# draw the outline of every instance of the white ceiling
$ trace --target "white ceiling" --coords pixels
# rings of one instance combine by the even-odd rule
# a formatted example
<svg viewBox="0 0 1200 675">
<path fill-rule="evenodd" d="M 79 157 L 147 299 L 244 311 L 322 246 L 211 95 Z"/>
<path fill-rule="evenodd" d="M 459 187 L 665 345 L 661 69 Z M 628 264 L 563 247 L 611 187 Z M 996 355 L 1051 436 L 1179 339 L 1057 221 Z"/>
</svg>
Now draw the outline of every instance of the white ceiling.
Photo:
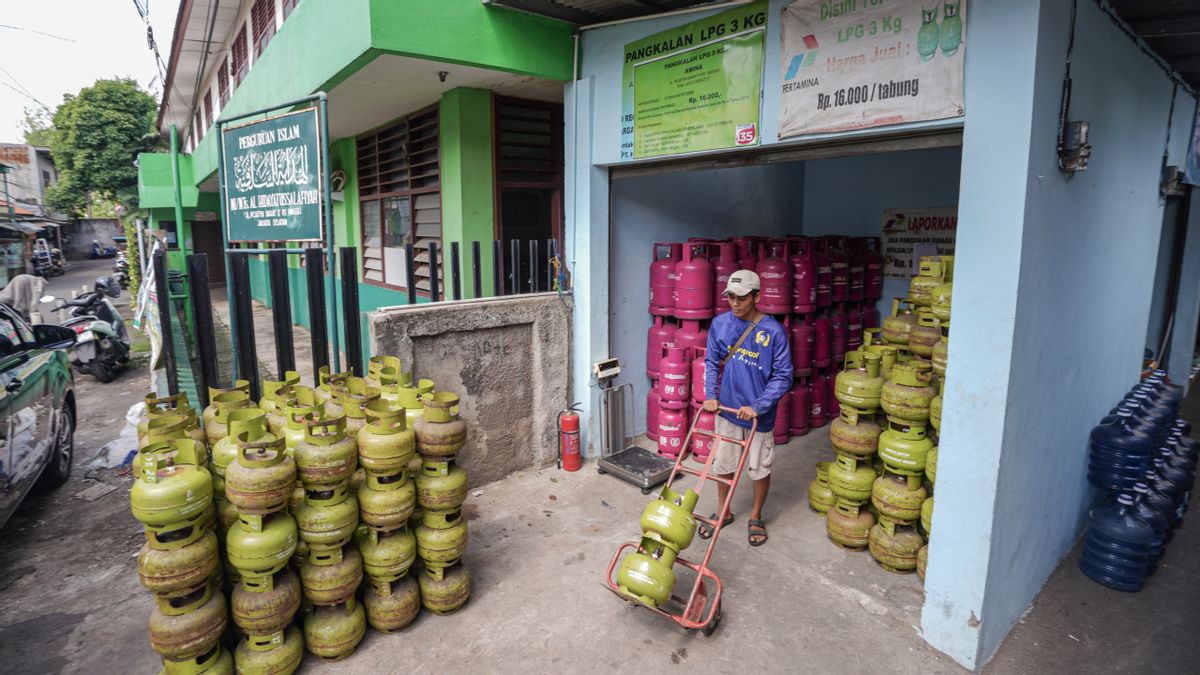
<svg viewBox="0 0 1200 675">
<path fill-rule="evenodd" d="M 458 87 L 489 89 L 501 95 L 546 101 L 562 102 L 564 83 L 485 69 L 394 55 L 384 53 L 329 92 L 330 140 L 354 136 L 437 102 L 443 93 Z M 446 72 L 445 82 L 440 81 L 439 72 Z"/>
<path fill-rule="evenodd" d="M 241 12 L 242 0 L 193 0 L 189 16 L 182 18 L 186 21 L 182 43 L 178 45 L 179 52 L 172 76 L 169 103 L 159 128 L 167 128 L 174 123 L 182 130 L 190 127 L 192 113 L 198 109 L 196 98 L 203 94 L 196 89 L 205 83 L 196 79 L 203 63 L 206 78 L 226 55 L 223 45 L 228 40 Z M 208 43 L 210 23 L 212 24 L 211 37 L 212 43 Z"/>
</svg>

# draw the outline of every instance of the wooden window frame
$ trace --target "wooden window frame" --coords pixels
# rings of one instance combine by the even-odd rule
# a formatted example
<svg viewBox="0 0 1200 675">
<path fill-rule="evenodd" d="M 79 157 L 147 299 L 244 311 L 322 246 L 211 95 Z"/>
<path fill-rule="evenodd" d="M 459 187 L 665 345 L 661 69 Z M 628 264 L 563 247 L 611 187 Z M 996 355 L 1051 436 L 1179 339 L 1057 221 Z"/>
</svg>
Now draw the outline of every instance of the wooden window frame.
<svg viewBox="0 0 1200 675">
<path fill-rule="evenodd" d="M 230 97 L 230 89 L 228 59 L 223 59 L 218 68 L 217 79 L 219 98 L 220 109 L 224 109 Z"/>
<path fill-rule="evenodd" d="M 296 7 L 299 3 L 299 0 L 282 0 L 281 6 L 283 19 L 285 20 Z"/>
<path fill-rule="evenodd" d="M 203 124 L 206 129 L 212 125 L 214 121 L 213 114 L 213 100 L 212 91 L 211 89 L 206 92 L 203 102 L 203 114 L 204 112 Z"/>
<path fill-rule="evenodd" d="M 255 0 L 250 12 L 251 20 L 252 39 L 255 59 L 259 58 L 276 32 L 276 20 L 274 0 Z"/>
<path fill-rule="evenodd" d="M 230 49 L 230 69 L 234 82 L 234 88 L 241 84 L 248 72 L 249 68 L 248 40 L 247 31 L 247 25 L 245 22 L 236 35 Z"/>
<path fill-rule="evenodd" d="M 384 221 L 384 201 L 393 198 L 409 197 L 409 217 L 414 243 L 417 238 L 417 197 L 436 193 L 438 197 L 438 209 L 441 210 L 442 165 L 439 105 L 435 103 L 356 137 L 356 162 L 358 166 L 360 239 L 360 271 L 363 283 L 382 288 L 407 293 L 408 285 L 387 283 L 386 257 L 383 253 Z M 436 153 L 436 160 L 407 164 L 407 188 L 396 189 L 384 182 L 383 176 L 387 173 L 381 166 L 375 150 L 381 140 L 394 140 L 399 130 L 403 130 L 404 158 L 427 153 L 431 150 Z M 367 279 L 366 232 L 365 204 L 378 202 L 381 260 L 380 271 L 382 280 Z M 411 152 L 412 120 L 429 117 L 414 128 L 418 130 L 434 129 L 434 135 L 416 139 L 418 144 L 433 141 L 432 147 L 423 149 L 415 153 Z M 438 261 L 429 261 L 431 273 L 436 269 L 441 280 L 446 259 L 443 234 L 438 234 Z M 374 169 L 366 172 L 364 167 L 369 165 L 363 154 L 363 146 L 372 146 Z M 413 176 L 412 167 L 436 165 L 436 173 Z M 415 293 L 418 297 L 430 299 L 431 295 L 428 290 L 418 288 Z M 414 251 L 414 266 L 420 266 L 418 259 L 423 249 L 417 247 Z M 415 181 L 425 181 L 433 178 L 436 184 L 412 186 Z M 439 283 L 439 298 L 446 298 L 444 283 Z M 374 178 L 375 183 L 364 185 L 364 177 Z M 439 216 L 439 231 L 444 223 Z"/>
</svg>

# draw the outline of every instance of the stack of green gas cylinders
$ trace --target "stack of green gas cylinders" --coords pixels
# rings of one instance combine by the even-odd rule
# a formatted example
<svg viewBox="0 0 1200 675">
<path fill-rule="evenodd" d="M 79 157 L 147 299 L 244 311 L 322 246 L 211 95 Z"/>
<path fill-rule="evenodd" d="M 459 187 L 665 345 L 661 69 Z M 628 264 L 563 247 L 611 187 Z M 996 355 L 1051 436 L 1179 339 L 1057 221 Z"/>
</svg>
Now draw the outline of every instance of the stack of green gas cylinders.
<svg viewBox="0 0 1200 675">
<path fill-rule="evenodd" d="M 415 531 L 417 552 L 423 563 L 423 571 L 418 578 L 421 600 L 426 608 L 437 614 L 445 614 L 455 611 L 465 604 L 470 594 L 470 575 L 460 559 L 467 546 L 468 528 L 461 509 L 467 494 L 467 473 L 455 463 L 457 455 L 465 447 L 467 432 L 466 423 L 459 418 L 459 396 L 448 391 L 431 391 L 420 396 L 421 414 L 412 418 L 421 465 L 415 480 L 421 520 Z"/>
<path fill-rule="evenodd" d="M 133 463 L 134 482 L 130 495 L 132 515 L 144 525 L 146 540 L 137 557 L 140 582 L 155 595 L 155 605 L 149 620 L 149 635 L 152 648 L 161 655 L 166 673 L 233 673 L 232 657 L 219 643 L 227 625 L 227 607 L 221 587 L 222 580 L 216 514 L 207 445 L 196 414 L 184 394 L 164 398 L 146 397 L 147 415 L 138 423 L 139 451 Z"/>
<path fill-rule="evenodd" d="M 401 373 L 399 360 L 394 357 L 373 357 L 369 364 L 368 381 L 380 391 L 380 398 L 367 401 L 362 409 L 365 422 L 357 433 L 358 459 L 365 478 L 357 491 L 361 522 L 356 538 L 369 584 L 364 596 L 367 620 L 374 629 L 387 633 L 398 631 L 411 623 L 420 610 L 420 597 L 417 581 L 409 573 L 416 557 L 416 541 L 409 524 L 415 510 L 416 492 L 411 474 L 418 466 L 415 435 L 407 422 L 406 410 L 400 403 L 400 389 L 411 389 L 411 375 Z"/>
<path fill-rule="evenodd" d="M 924 578 L 937 452 L 934 435 L 940 426 L 941 393 L 944 384 L 953 262 L 952 256 L 922 257 L 919 274 L 910 281 L 909 297 L 893 300 L 891 316 L 885 318 L 881 329 L 866 330 L 862 347 L 846 353 L 843 371 L 835 379 L 835 393 L 841 412 L 830 428 L 830 440 L 837 457 L 832 461 L 817 463 L 817 476 L 808 487 L 809 506 L 826 517 L 828 535 L 834 543 L 849 550 L 868 550 L 885 570 L 902 573 L 916 571 Z"/>
</svg>

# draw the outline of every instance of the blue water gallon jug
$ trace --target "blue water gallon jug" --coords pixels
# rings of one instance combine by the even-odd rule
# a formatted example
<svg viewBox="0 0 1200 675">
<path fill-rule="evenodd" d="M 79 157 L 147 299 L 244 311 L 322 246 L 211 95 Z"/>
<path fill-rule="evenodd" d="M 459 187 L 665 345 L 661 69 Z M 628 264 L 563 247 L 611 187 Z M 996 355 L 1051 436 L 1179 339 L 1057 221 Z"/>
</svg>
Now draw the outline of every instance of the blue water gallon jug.
<svg viewBox="0 0 1200 675">
<path fill-rule="evenodd" d="M 1134 499 L 1132 495 L 1125 493 L 1118 496 L 1117 504 L 1095 508 L 1090 514 L 1090 523 L 1079 564 L 1081 571 L 1092 580 L 1114 589 L 1129 592 L 1137 591 L 1142 588 L 1147 571 L 1154 532 L 1150 525 L 1133 513 Z"/>
<path fill-rule="evenodd" d="M 1132 507 L 1133 514 L 1147 523 L 1154 532 L 1154 539 L 1151 545 L 1147 572 L 1147 576 L 1155 571 L 1157 565 L 1163 554 L 1167 540 L 1171 537 L 1172 530 L 1168 516 L 1151 501 L 1151 491 L 1148 485 L 1142 481 L 1134 485 L 1134 503 Z"/>
<path fill-rule="evenodd" d="M 1091 484 L 1102 489 L 1116 491 L 1128 491 L 1144 474 L 1149 467 L 1156 445 L 1155 438 L 1144 430 L 1134 419 L 1132 411 L 1123 407 L 1116 414 L 1114 420 L 1095 426 L 1091 432 L 1089 442 L 1089 456 L 1088 479 Z"/>
<path fill-rule="evenodd" d="M 1173 426 L 1174 430 L 1185 436 L 1189 435 L 1192 427 L 1190 423 L 1183 419 L 1177 417 Z"/>
</svg>

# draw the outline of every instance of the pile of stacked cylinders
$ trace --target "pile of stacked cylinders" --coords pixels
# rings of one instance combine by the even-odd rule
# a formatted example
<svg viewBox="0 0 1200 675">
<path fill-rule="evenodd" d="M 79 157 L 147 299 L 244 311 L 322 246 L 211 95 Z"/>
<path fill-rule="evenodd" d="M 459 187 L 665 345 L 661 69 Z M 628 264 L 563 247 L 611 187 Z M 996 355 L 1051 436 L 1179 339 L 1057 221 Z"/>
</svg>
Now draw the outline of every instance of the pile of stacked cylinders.
<svg viewBox="0 0 1200 675">
<path fill-rule="evenodd" d="M 882 295 L 882 257 L 879 238 L 830 236 L 811 238 L 797 236 L 784 238 L 738 237 L 728 240 L 692 239 L 685 243 L 655 243 L 650 272 L 649 313 L 654 317 L 647 338 L 647 377 L 652 381 L 647 397 L 647 438 L 657 442 L 660 454 L 673 458 L 681 452 L 687 431 L 694 420 L 699 428 L 712 429 L 716 416 L 699 410 L 706 394 L 703 379 L 708 320 L 730 308 L 723 294 L 729 275 L 739 269 L 753 269 L 760 277 L 759 310 L 778 319 L 789 335 L 795 379 L 792 389 L 779 401 L 774 432 L 775 443 L 784 443 L 838 417 L 839 404 L 829 383 L 845 352 L 860 347 L 863 330 L 879 325 L 879 314 L 873 305 Z M 707 458 L 711 439 L 693 439 L 692 455 L 701 462 Z"/>
<path fill-rule="evenodd" d="M 910 281 L 909 297 L 894 300 L 892 314 L 884 319 L 882 329 L 867 328 L 858 347 L 847 351 L 832 388 L 840 413 L 829 429 L 836 460 L 820 463 L 807 491 L 811 508 L 825 515 L 829 537 L 837 545 L 850 550 L 868 550 L 884 569 L 899 573 L 917 571 L 923 580 L 933 503 L 933 488 L 936 475 L 936 433 L 941 421 L 941 391 L 944 386 L 952 288 L 953 256 L 927 256 L 920 259 L 920 273 Z"/>
<path fill-rule="evenodd" d="M 468 542 L 467 524 L 462 515 L 462 506 L 467 494 L 467 473 L 455 463 L 457 455 L 466 446 L 467 426 L 459 417 L 459 397 L 451 391 L 433 391 L 422 395 L 423 414 L 413 422 L 421 465 L 415 481 L 420 524 L 415 528 L 416 551 L 423 564 L 423 570 L 418 579 L 421 601 L 428 610 L 437 614 L 447 614 L 455 611 L 465 604 L 470 594 L 470 576 L 461 559 Z"/>
<path fill-rule="evenodd" d="M 1174 532 L 1181 524 L 1190 499 L 1200 444 L 1189 436 L 1190 425 L 1178 416 L 1183 389 L 1168 382 L 1165 371 L 1156 370 L 1132 389 L 1090 433 L 1088 481 L 1104 493 L 1104 503 L 1091 511 L 1080 567 L 1088 577 L 1104 585 L 1123 591 L 1137 591 L 1143 587 L 1145 579 L 1155 571 Z"/>
<path fill-rule="evenodd" d="M 164 673 L 233 673 L 232 656 L 219 642 L 227 627 L 227 605 L 223 588 L 217 521 L 207 439 L 185 394 L 161 398 L 146 396 L 147 414 L 138 424 L 138 454 L 133 464 L 135 479 L 130 495 L 132 515 L 144 525 L 146 541 L 136 557 L 140 583 L 155 595 L 155 606 L 148 621 L 151 647 L 162 657 Z"/>
</svg>

